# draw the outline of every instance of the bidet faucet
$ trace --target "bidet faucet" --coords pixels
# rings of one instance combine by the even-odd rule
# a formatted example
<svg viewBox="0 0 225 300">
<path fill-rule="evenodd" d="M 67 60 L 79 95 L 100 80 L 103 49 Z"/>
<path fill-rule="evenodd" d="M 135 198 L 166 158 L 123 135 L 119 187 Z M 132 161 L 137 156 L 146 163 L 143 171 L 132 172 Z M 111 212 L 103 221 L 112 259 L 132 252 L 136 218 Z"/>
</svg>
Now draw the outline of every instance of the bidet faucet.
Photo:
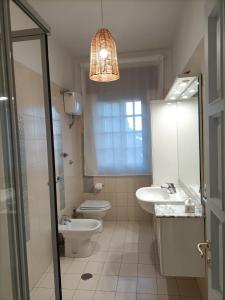
<svg viewBox="0 0 225 300">
<path fill-rule="evenodd" d="M 65 215 L 63 215 L 61 219 L 61 223 L 64 225 L 68 225 L 66 224 L 71 223 L 71 220 L 69 216 Z"/>
<path fill-rule="evenodd" d="M 175 183 L 167 183 L 166 182 L 167 186 L 161 186 L 161 188 L 166 188 L 170 194 L 175 194 L 176 192 L 176 188 L 174 184 Z"/>
</svg>

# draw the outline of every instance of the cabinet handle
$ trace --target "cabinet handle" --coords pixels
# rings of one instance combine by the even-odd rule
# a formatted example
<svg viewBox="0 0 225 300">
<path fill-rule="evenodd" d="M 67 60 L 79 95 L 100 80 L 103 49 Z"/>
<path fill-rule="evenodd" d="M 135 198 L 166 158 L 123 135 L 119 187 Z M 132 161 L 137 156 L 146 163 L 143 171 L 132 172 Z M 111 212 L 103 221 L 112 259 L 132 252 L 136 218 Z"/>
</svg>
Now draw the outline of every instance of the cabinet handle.
<svg viewBox="0 0 225 300">
<path fill-rule="evenodd" d="M 203 248 L 204 249 L 210 250 L 211 246 L 211 241 L 207 240 L 206 242 L 202 242 L 197 244 L 198 253 L 199 252 L 201 257 L 203 258 L 204 256 Z"/>
</svg>

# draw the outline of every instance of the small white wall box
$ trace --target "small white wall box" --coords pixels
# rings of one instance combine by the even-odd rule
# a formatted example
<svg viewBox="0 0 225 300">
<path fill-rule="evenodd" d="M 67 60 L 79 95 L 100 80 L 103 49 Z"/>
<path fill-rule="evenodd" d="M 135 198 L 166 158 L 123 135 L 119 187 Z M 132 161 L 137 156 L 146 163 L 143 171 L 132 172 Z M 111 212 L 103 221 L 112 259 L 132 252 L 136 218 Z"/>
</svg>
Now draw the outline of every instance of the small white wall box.
<svg viewBox="0 0 225 300">
<path fill-rule="evenodd" d="M 79 93 L 75 92 L 66 91 L 65 93 L 64 91 L 64 105 L 65 113 L 69 114 L 70 115 L 81 115 L 82 113 L 82 97 Z"/>
</svg>

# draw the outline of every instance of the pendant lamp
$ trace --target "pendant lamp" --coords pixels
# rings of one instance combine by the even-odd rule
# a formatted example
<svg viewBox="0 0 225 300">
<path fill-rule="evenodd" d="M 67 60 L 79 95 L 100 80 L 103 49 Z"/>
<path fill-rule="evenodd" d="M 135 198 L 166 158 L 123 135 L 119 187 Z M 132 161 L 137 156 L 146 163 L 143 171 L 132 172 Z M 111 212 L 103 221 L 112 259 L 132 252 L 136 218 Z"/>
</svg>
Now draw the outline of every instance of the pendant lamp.
<svg viewBox="0 0 225 300">
<path fill-rule="evenodd" d="M 120 76 L 119 71 L 117 57 L 116 43 L 111 33 L 107 28 L 103 28 L 103 11 L 102 0 L 101 1 L 101 11 L 102 27 L 96 33 L 92 39 L 91 43 L 90 56 L 90 67 L 89 78 L 94 81 L 99 82 L 108 82 L 118 80 Z"/>
</svg>

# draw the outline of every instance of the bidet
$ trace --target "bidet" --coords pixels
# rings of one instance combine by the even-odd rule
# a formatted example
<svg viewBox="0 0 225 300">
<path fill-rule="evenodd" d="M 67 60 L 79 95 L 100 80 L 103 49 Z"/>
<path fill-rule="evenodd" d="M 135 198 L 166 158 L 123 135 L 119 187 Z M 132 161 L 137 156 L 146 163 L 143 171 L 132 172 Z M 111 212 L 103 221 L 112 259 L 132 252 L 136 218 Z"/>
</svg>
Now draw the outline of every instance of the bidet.
<svg viewBox="0 0 225 300">
<path fill-rule="evenodd" d="M 89 219 L 71 219 L 65 224 L 58 224 L 58 231 L 63 234 L 65 241 L 65 257 L 87 257 L 91 255 L 93 248 L 91 241 L 91 236 L 98 231 L 101 226 L 101 222 L 99 220 Z"/>
</svg>

